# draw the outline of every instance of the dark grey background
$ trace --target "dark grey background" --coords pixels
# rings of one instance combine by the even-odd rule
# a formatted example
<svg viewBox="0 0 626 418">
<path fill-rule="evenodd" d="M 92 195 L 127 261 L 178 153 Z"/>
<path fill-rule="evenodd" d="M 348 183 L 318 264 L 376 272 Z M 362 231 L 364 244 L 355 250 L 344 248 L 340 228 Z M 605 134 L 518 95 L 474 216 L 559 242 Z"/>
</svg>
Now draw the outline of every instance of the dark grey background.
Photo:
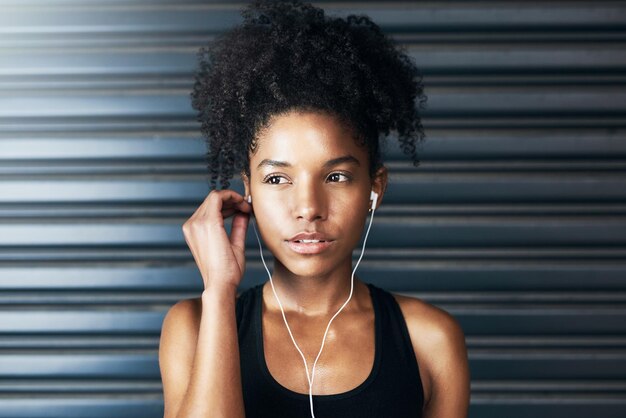
<svg viewBox="0 0 626 418">
<path fill-rule="evenodd" d="M 421 166 L 415 170 L 392 141 L 386 157 L 392 181 L 382 206 L 376 214 L 358 276 L 392 291 L 416 295 L 449 311 L 461 322 L 467 337 L 472 377 L 471 417 L 623 417 L 626 403 L 626 5 L 622 2 L 439 1 L 435 2 L 321 2 L 329 14 L 365 13 L 407 47 L 422 70 L 429 100 L 424 122 L 428 138 L 421 152 Z M 203 158 L 205 150 L 189 100 L 196 50 L 211 37 L 239 22 L 239 2 L 142 0 L 17 0 L 0 2 L 0 417 L 162 417 L 162 400 L 157 355 L 159 332 L 164 312 L 178 300 L 199 295 L 201 278 L 182 236 L 181 226 L 208 193 L 208 178 Z M 267 280 L 252 230 L 248 231 L 248 267 L 242 289 Z"/>
</svg>

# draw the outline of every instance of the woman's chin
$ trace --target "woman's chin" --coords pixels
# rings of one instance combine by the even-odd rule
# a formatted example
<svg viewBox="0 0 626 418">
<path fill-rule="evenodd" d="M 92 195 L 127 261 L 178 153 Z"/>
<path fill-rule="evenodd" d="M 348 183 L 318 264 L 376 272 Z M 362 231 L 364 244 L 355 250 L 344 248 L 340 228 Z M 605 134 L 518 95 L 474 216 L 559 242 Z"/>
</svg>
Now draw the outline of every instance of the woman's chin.
<svg viewBox="0 0 626 418">
<path fill-rule="evenodd" d="M 314 259 L 313 258 L 298 260 L 291 259 L 288 263 L 282 265 L 284 269 L 288 270 L 288 274 L 304 278 L 308 277 L 312 278 L 326 277 L 331 275 L 339 269 L 336 260 L 324 259 L 318 257 Z"/>
</svg>

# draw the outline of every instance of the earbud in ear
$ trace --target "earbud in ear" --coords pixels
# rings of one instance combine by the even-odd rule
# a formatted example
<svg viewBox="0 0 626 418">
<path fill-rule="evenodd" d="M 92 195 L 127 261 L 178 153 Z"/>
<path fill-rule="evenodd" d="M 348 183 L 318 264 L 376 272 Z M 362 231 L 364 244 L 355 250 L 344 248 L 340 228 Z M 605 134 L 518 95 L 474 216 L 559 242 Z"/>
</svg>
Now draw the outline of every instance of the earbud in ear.
<svg viewBox="0 0 626 418">
<path fill-rule="evenodd" d="M 372 207 L 371 205 L 372 210 L 375 210 L 378 198 L 378 194 L 372 190 L 371 192 L 370 199 L 372 202 Z"/>
<path fill-rule="evenodd" d="M 252 200 L 251 195 L 249 195 L 248 194 L 247 199 L 247 201 L 250 205 Z"/>
</svg>

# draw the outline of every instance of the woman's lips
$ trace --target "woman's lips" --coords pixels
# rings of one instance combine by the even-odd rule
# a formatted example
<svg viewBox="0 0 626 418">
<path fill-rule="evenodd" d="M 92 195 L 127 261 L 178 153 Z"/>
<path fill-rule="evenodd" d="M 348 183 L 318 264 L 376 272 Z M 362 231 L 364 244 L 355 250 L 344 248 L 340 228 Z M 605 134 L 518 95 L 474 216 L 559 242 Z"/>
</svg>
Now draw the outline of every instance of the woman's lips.
<svg viewBox="0 0 626 418">
<path fill-rule="evenodd" d="M 286 241 L 287 245 L 294 251 L 300 254 L 317 254 L 322 252 L 331 247 L 334 241 L 328 241 L 313 243 L 308 243 L 292 241 Z"/>
</svg>

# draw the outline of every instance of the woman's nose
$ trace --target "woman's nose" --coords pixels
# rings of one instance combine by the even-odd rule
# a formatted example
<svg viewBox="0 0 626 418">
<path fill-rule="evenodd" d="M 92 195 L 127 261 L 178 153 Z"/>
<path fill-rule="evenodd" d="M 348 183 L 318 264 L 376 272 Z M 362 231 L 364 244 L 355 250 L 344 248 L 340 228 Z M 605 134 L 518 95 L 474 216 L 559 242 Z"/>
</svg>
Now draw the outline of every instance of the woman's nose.
<svg viewBox="0 0 626 418">
<path fill-rule="evenodd" d="M 327 215 L 326 212 L 326 199 L 322 191 L 314 186 L 302 184 L 297 189 L 295 195 L 294 209 L 296 218 L 300 219 L 301 218 L 309 221 L 313 221 L 317 219 L 325 219 Z"/>
</svg>

